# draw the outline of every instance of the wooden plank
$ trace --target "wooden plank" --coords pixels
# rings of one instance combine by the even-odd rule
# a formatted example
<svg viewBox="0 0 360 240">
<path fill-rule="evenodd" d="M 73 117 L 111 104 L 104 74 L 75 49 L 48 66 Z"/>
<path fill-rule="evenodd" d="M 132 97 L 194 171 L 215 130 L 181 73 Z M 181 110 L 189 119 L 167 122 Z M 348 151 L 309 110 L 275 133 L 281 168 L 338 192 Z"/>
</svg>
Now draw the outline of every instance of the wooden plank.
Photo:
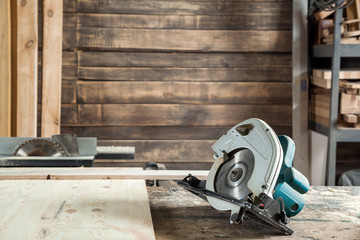
<svg viewBox="0 0 360 240">
<path fill-rule="evenodd" d="M 360 114 L 360 95 L 355 95 L 351 94 L 341 93 L 340 107 L 340 111 L 338 111 L 342 114 Z"/>
<path fill-rule="evenodd" d="M 262 104 L 290 102 L 292 97 L 291 90 L 291 83 L 234 83 L 212 82 L 126 82 L 88 82 L 78 81 L 77 84 L 78 103 L 101 103 L 105 104 L 126 103 L 143 103 L 152 104 L 159 103 L 163 104 L 176 103 L 203 104 L 224 104 L 228 103 L 245 104 Z M 133 93 L 136 88 L 136 94 Z"/>
<path fill-rule="evenodd" d="M 0 234 L 1 239 L 76 239 L 82 238 L 97 239 L 136 239 L 140 238 L 154 240 L 155 238 L 146 186 L 144 180 L 123 180 L 115 181 L 97 180 L 69 181 L 19 180 L 17 181 L 0 181 L 0 188 L 1 192 L 0 201 L 4 209 L 1 213 L 0 226 L 2 230 Z"/>
<path fill-rule="evenodd" d="M 311 78 L 311 82 L 313 85 L 321 87 L 326 89 L 330 89 L 331 87 L 331 80 L 322 78 L 319 78 L 315 76 L 312 76 Z"/>
<path fill-rule="evenodd" d="M 324 19 L 329 16 L 333 13 L 335 12 L 333 11 L 326 11 L 320 10 L 318 11 L 314 14 L 314 16 L 315 20 L 319 20 Z"/>
<path fill-rule="evenodd" d="M 167 169 L 172 170 L 185 170 L 190 169 L 205 170 L 209 170 L 214 162 L 171 162 L 170 160 L 167 162 L 162 162 L 160 163 L 165 165 Z M 146 164 L 145 162 L 127 161 L 129 162 L 113 162 L 115 161 L 110 162 L 106 162 L 102 161 L 103 162 L 98 162 L 95 160 L 94 166 L 97 167 L 139 167 L 143 168 L 147 165 Z"/>
<path fill-rule="evenodd" d="M 138 140 L 189 140 L 187 139 L 196 140 L 217 140 L 233 126 L 143 126 L 126 127 L 118 126 L 100 126 L 95 127 L 61 127 L 61 133 L 75 133 L 79 136 L 84 137 L 92 137 L 96 136 L 98 140 L 115 140 L 119 139 Z M 291 136 L 292 127 L 287 126 L 271 126 L 278 135 L 286 135 Z"/>
<path fill-rule="evenodd" d="M 0 59 L 0 122 L 0 137 L 10 137 L 11 131 L 11 29 L 10 0 L 4 0 L 0 2 Z"/>
<path fill-rule="evenodd" d="M 118 80 L 151 81 L 237 81 L 235 82 L 244 81 L 284 81 L 291 82 L 291 68 L 214 68 L 179 68 L 175 67 L 169 68 L 122 68 L 118 67 L 116 68 L 110 67 L 79 67 L 79 78 L 86 80 Z"/>
<path fill-rule="evenodd" d="M 344 80 L 340 81 L 340 87 L 345 88 L 348 90 L 352 89 L 356 90 L 354 89 L 360 89 L 360 82 L 351 82 L 349 81 Z"/>
<path fill-rule="evenodd" d="M 166 125 L 173 126 L 193 126 L 210 125 L 214 126 L 229 125 L 234 125 L 248 118 L 255 117 L 262 119 L 271 125 L 279 125 L 279 121 L 282 126 L 291 126 L 291 105 L 240 105 L 236 104 L 228 105 L 203 105 L 177 104 L 101 104 L 78 104 L 79 125 L 88 126 L 132 126 L 136 125 L 147 126 L 162 126 Z"/>
<path fill-rule="evenodd" d="M 181 162 L 185 163 L 196 162 L 214 162 L 213 154 L 214 153 L 211 147 L 215 142 L 217 140 L 151 140 L 147 141 L 141 140 L 123 140 L 107 141 L 103 140 L 98 142 L 98 146 L 132 146 L 136 148 L 135 158 L 130 161 L 139 162 L 143 162 L 143 163 L 155 161 L 156 162 Z M 129 162 L 129 160 L 114 160 L 117 162 Z"/>
<path fill-rule="evenodd" d="M 291 54 L 278 54 L 274 53 L 270 54 L 258 53 L 179 53 L 159 53 L 153 52 L 149 53 L 143 52 L 99 52 L 85 51 L 83 52 L 79 52 L 79 66 L 82 67 L 165 67 L 188 68 L 256 68 L 257 70 L 263 68 L 291 68 Z M 65 60 L 63 59 L 63 65 Z"/>
<path fill-rule="evenodd" d="M 266 52 L 291 52 L 291 43 L 287 40 L 291 38 L 291 31 L 272 31 L 224 30 L 190 30 L 158 29 L 124 29 L 102 28 L 86 28 L 78 30 L 78 47 L 82 48 L 129 49 L 139 49 L 192 51 L 198 51 L 211 52 L 215 51 L 230 52 L 241 52 L 245 51 Z"/>
<path fill-rule="evenodd" d="M 174 232 L 169 230 L 175 225 L 184 227 L 176 235 L 176 239 L 186 239 L 189 235 L 193 239 L 239 239 L 239 233 L 242 239 L 262 240 L 295 239 L 317 239 L 321 240 L 330 239 L 355 239 L 359 238 L 358 201 L 360 190 L 358 186 L 337 187 L 311 186 L 309 192 L 303 195 L 306 202 L 305 206 L 299 214 L 292 218 L 287 226 L 294 230 L 293 235 L 289 236 L 284 235 L 274 228 L 264 224 L 258 219 L 250 217 L 246 217 L 239 227 L 228 223 L 229 213 L 217 211 L 206 201 L 200 200 L 198 196 L 192 194 L 180 187 L 174 187 L 173 191 L 169 191 L 169 187 L 152 187 L 148 188 L 149 198 L 151 209 L 157 240 L 166 240 L 174 238 Z M 171 213 L 171 215 L 163 214 L 165 213 Z"/>
<path fill-rule="evenodd" d="M 180 180 L 187 176 L 190 172 L 204 181 L 208 175 L 208 171 L 191 170 L 141 170 L 143 169 L 138 170 L 122 168 L 5 168 L 0 170 L 0 180 L 72 180 L 117 180 L 121 179 L 132 180 Z"/>
<path fill-rule="evenodd" d="M 62 34 L 63 12 L 63 5 L 62 1 L 43 0 L 43 14 L 44 19 L 43 28 L 43 35 L 42 58 L 43 62 L 42 67 L 42 106 L 41 129 L 41 137 L 50 137 L 54 135 L 60 134 L 61 106 L 61 82 L 62 76 L 61 72 L 62 68 Z"/>
<path fill-rule="evenodd" d="M 264 14 L 291 14 L 292 6 L 291 2 L 274 2 L 234 1 L 219 2 L 215 0 L 205 1 L 179 1 L 149 0 L 115 1 L 101 0 L 97 1 L 89 0 L 77 0 L 77 11 L 81 13 L 107 13 L 130 14 L 166 14 L 189 15 L 242 15 L 251 13 L 255 15 Z"/>
<path fill-rule="evenodd" d="M 360 70 L 341 70 L 339 73 L 339 79 L 360 79 Z M 331 79 L 331 70 L 313 69 L 313 76 L 324 79 Z"/>
<path fill-rule="evenodd" d="M 16 136 L 21 137 L 35 137 L 37 134 L 37 87 L 38 89 L 37 81 L 38 63 L 37 65 L 38 55 L 38 27 L 37 23 L 38 17 L 37 1 L 23 1 L 17 0 L 17 48 L 16 53 L 17 65 L 17 99 L 16 116 L 17 120 L 16 127 Z"/>
<path fill-rule="evenodd" d="M 354 114 L 347 114 L 343 115 L 343 118 L 344 122 L 351 123 L 358 123 L 359 116 Z"/>
<path fill-rule="evenodd" d="M 254 14 L 244 15 L 176 15 L 146 15 L 124 14 L 104 14 L 78 13 L 78 26 L 81 28 L 113 28 L 164 29 L 187 29 L 210 30 L 222 30 L 220 29 L 234 30 L 291 30 L 291 14 L 281 15 L 258 15 Z M 72 18 L 68 16 L 67 22 L 71 23 Z"/>
</svg>

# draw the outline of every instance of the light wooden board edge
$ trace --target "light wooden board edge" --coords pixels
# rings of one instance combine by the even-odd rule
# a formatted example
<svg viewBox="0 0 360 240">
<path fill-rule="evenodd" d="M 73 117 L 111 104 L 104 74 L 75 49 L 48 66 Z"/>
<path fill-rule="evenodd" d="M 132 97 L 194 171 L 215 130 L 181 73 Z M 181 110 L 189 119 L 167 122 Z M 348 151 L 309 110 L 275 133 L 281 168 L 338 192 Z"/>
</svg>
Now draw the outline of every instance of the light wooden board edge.
<svg viewBox="0 0 360 240">
<path fill-rule="evenodd" d="M 43 40 L 42 57 L 43 61 L 42 68 L 42 101 L 41 124 L 41 137 L 50 137 L 53 135 L 60 134 L 61 104 L 62 54 L 62 34 L 63 12 L 63 5 L 62 1 L 44 0 L 43 15 Z"/>
<path fill-rule="evenodd" d="M 38 78 L 38 1 L 23 1 L 17 0 L 17 50 L 16 48 L 17 86 L 16 129 L 16 135 L 19 137 L 37 137 L 37 112 Z"/>
<path fill-rule="evenodd" d="M 2 0 L 0 3 L 0 60 L 0 137 L 9 137 L 11 132 L 11 25 L 10 4 L 10 0 Z"/>
<path fill-rule="evenodd" d="M 0 168 L 0 180 L 101 180 L 115 180 L 124 179 L 129 180 L 133 179 L 146 180 L 180 180 L 184 178 L 189 174 L 193 175 L 201 180 L 205 180 L 207 178 L 209 171 L 199 170 L 142 170 L 127 168 L 129 169 L 119 168 Z"/>
</svg>

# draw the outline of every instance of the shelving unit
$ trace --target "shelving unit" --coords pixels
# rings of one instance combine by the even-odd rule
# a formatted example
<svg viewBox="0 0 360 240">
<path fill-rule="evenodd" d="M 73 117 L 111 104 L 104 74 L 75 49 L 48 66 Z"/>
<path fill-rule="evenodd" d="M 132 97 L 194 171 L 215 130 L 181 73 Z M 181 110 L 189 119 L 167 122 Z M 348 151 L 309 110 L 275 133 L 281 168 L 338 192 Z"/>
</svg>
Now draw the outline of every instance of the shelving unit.
<svg viewBox="0 0 360 240">
<path fill-rule="evenodd" d="M 360 45 L 352 44 L 342 45 L 340 44 L 341 36 L 341 24 L 343 13 L 343 9 L 338 9 L 334 14 L 334 36 L 333 45 L 317 45 L 313 46 L 313 57 L 324 58 L 331 58 L 331 73 L 332 71 L 331 86 L 330 111 L 329 122 L 329 126 L 325 126 L 319 123 L 313 122 L 309 122 L 309 129 L 310 129 L 324 135 L 328 136 L 327 162 L 326 181 L 326 185 L 335 185 L 336 165 L 336 156 L 337 142 L 360 142 L 360 130 L 349 128 L 342 128 L 338 126 L 339 89 L 339 77 L 341 58 L 348 57 L 360 57 Z"/>
</svg>

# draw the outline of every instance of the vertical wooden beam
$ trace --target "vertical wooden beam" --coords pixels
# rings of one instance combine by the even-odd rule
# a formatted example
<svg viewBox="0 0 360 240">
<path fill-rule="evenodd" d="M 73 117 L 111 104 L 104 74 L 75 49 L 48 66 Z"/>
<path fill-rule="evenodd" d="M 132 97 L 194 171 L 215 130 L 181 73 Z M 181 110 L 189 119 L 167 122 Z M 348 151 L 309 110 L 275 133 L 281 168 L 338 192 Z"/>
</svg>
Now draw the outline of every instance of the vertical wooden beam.
<svg viewBox="0 0 360 240">
<path fill-rule="evenodd" d="M 293 138 L 296 145 L 296 150 L 294 160 L 294 166 L 310 180 L 310 168 L 308 138 L 309 138 L 308 123 L 308 66 L 307 23 L 308 1 L 301 1 L 293 0 L 293 26 L 292 39 L 293 43 L 292 52 L 293 76 L 292 75 L 293 83 Z"/>
<path fill-rule="evenodd" d="M 9 137 L 11 128 L 11 64 L 11 29 L 10 0 L 0 0 L 0 137 Z"/>
<path fill-rule="evenodd" d="M 61 71 L 62 61 L 62 42 L 63 8 L 63 1 L 44 0 L 43 13 L 43 44 L 42 53 L 43 51 L 42 60 L 42 102 L 41 137 L 49 137 L 55 134 L 60 134 L 61 104 L 61 81 L 62 75 Z"/>
<path fill-rule="evenodd" d="M 16 56 L 17 62 L 16 66 L 17 68 L 17 97 L 16 118 L 17 116 L 16 125 L 16 135 L 20 137 L 35 137 L 37 132 L 37 103 L 38 81 L 38 1 L 34 0 L 17 0 L 17 52 Z"/>
</svg>

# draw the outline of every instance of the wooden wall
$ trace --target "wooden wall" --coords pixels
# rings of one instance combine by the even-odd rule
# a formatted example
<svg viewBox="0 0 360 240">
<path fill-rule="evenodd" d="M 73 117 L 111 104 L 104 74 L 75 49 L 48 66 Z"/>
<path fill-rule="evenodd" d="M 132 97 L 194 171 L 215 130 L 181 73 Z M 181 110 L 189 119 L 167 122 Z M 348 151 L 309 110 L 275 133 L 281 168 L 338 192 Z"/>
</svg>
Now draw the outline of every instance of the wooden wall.
<svg viewBox="0 0 360 240">
<path fill-rule="evenodd" d="M 99 165 L 134 165 L 143 166 L 147 161 L 166 162 L 169 168 L 207 168 L 213 163 L 211 144 L 234 125 L 248 118 L 257 117 L 269 123 L 278 134 L 291 134 L 292 112 L 291 53 L 292 1 L 202 0 L 134 0 L 130 1 L 92 0 L 64 0 L 62 108 L 61 129 L 63 133 L 74 132 L 81 136 L 95 136 L 105 145 L 127 145 L 136 147 L 135 160 L 99 163 Z"/>
</svg>

